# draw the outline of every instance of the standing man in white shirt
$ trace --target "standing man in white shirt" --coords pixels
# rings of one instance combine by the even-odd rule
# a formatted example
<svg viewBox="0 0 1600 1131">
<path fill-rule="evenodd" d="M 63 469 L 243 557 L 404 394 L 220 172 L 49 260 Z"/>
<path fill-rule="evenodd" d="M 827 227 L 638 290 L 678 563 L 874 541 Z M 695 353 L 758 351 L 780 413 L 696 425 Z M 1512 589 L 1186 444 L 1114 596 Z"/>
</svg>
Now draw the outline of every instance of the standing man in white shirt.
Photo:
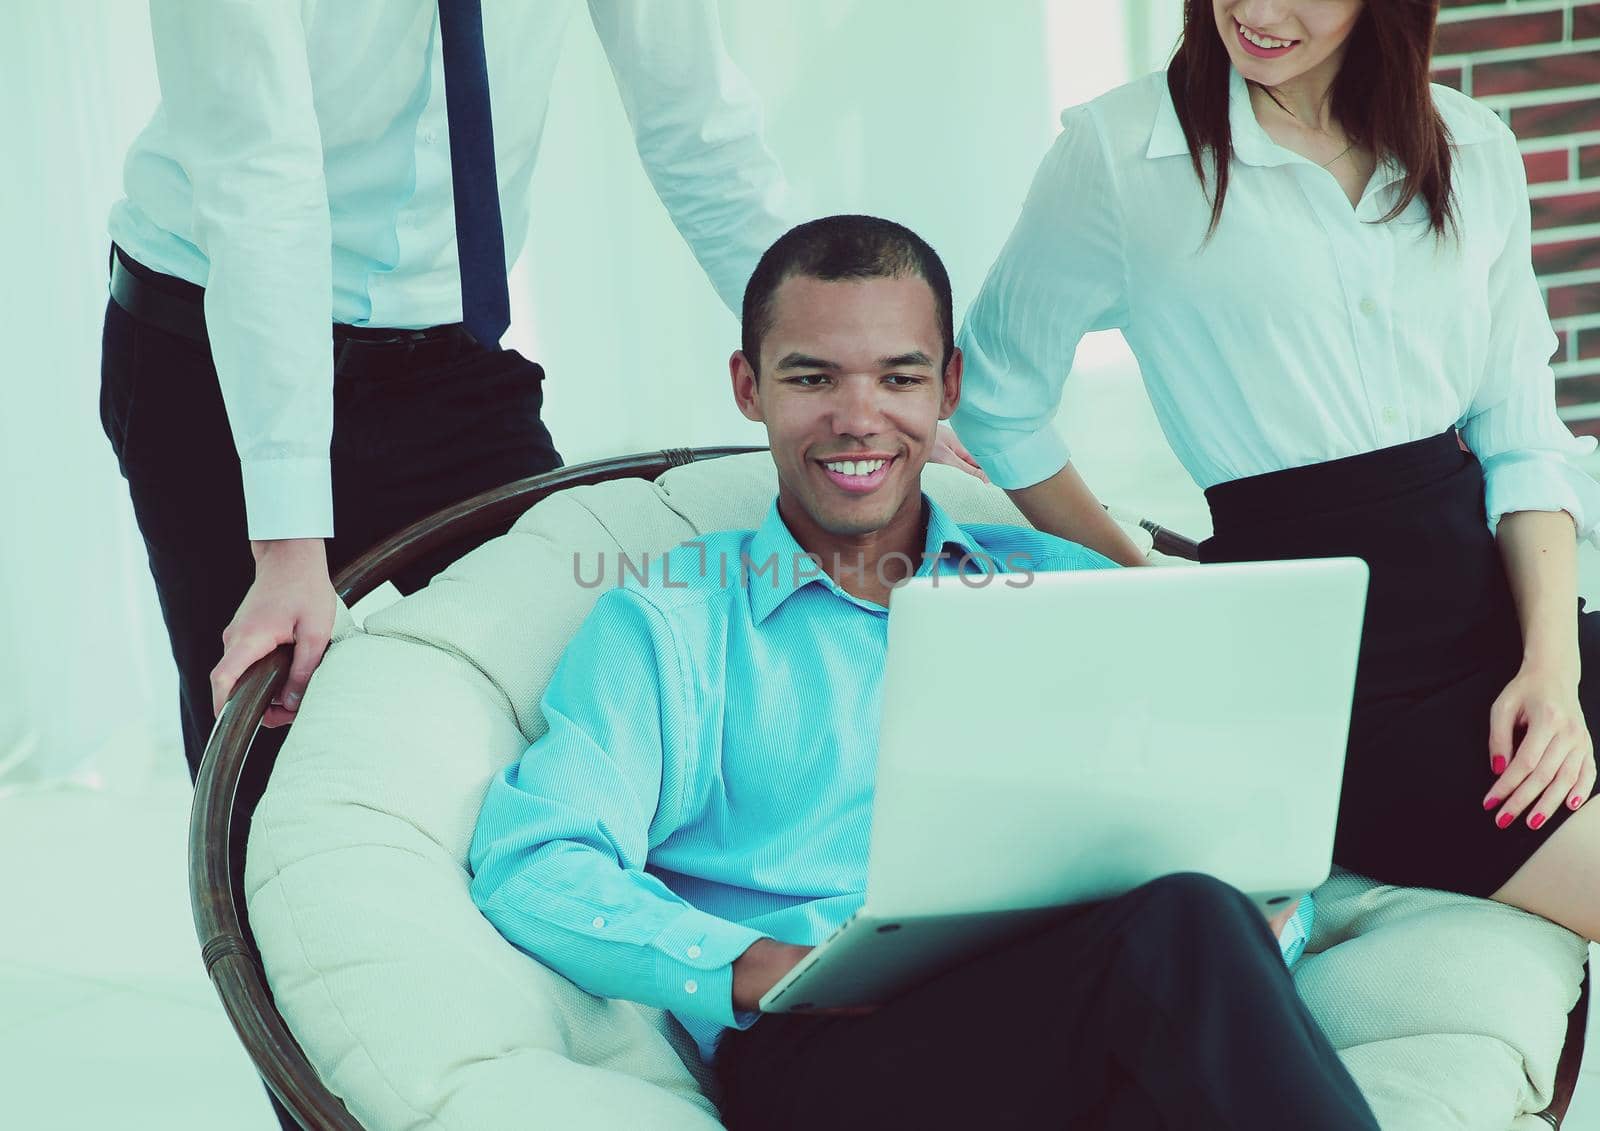
<svg viewBox="0 0 1600 1131">
<path fill-rule="evenodd" d="M 472 0 L 152 0 L 152 28 L 163 100 L 126 159 L 125 197 L 111 212 L 112 282 L 104 333 L 101 414 L 134 503 L 180 674 L 184 745 L 195 774 L 216 712 L 248 665 L 284 643 L 295 645 L 290 677 L 266 724 L 290 722 L 330 634 L 336 604 L 329 576 L 383 537 L 444 505 L 561 463 L 541 418 L 543 368 L 497 345 L 510 319 L 505 277 L 529 226 L 529 189 L 564 28 L 577 1 Z M 588 0 L 590 17 L 608 55 L 648 176 L 721 298 L 735 311 L 760 252 L 784 230 L 782 172 L 762 141 L 757 101 L 722 44 L 716 0 Z"/>
</svg>

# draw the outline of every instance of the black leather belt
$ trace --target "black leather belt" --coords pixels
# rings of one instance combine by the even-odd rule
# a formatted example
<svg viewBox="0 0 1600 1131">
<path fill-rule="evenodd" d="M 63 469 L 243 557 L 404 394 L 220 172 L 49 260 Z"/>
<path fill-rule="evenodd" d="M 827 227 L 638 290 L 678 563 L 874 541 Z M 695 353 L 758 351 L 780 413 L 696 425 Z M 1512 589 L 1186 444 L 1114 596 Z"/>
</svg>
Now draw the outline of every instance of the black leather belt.
<svg viewBox="0 0 1600 1131">
<path fill-rule="evenodd" d="M 331 327 L 336 375 L 345 378 L 356 378 L 448 364 L 464 355 L 484 351 L 459 323 L 414 330 L 350 326 L 336 323 Z M 155 328 L 209 346 L 202 287 L 146 268 L 114 245 L 110 268 L 110 296 L 126 313 Z"/>
</svg>

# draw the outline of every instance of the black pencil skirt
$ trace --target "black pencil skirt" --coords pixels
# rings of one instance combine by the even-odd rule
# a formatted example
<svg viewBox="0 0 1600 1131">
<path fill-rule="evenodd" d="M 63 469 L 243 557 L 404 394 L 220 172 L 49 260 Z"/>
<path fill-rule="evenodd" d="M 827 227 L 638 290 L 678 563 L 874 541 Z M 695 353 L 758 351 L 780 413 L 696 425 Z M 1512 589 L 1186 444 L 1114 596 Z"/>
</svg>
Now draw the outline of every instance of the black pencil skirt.
<svg viewBox="0 0 1600 1131">
<path fill-rule="evenodd" d="M 1537 831 L 1526 826 L 1531 809 L 1505 830 L 1481 804 L 1494 782 L 1488 751 L 1490 709 L 1521 666 L 1521 628 L 1496 543 L 1487 526 L 1482 468 L 1451 433 L 1342 459 L 1236 480 L 1207 490 L 1215 534 L 1199 547 L 1202 562 L 1227 562 L 1355 556 L 1368 562 L 1370 578 L 1334 853 L 1336 864 L 1380 881 L 1488 896 L 1502 886 L 1572 813 L 1562 804 Z M 1592 735 L 1600 718 L 1600 618 L 1579 603 L 1580 702 Z"/>
</svg>

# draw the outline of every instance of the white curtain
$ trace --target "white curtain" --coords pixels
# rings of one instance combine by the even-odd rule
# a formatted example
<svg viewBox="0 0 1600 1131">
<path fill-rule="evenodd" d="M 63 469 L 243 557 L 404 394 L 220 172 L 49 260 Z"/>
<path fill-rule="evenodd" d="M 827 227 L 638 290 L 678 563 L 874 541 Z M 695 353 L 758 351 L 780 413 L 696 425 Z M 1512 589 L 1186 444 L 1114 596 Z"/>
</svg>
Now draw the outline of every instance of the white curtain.
<svg viewBox="0 0 1600 1131">
<path fill-rule="evenodd" d="M 145 5 L 137 0 L 0 0 L 0 155 L 0 223 L 4 223 L 0 462 L 0 787 L 68 778 L 115 783 L 183 773 L 176 721 L 176 681 L 131 509 L 97 418 L 99 330 L 105 300 L 106 210 L 120 194 L 121 157 L 158 98 Z M 958 316 L 1003 240 L 1064 105 L 1089 98 L 1159 60 L 1170 42 L 1178 0 L 995 0 L 722 0 L 729 49 L 764 98 L 769 141 L 792 182 L 797 219 L 844 210 L 885 214 L 917 229 L 945 256 L 955 285 Z M 515 321 L 508 342 L 546 365 L 546 419 L 568 462 L 659 447 L 760 441 L 762 434 L 731 407 L 725 361 L 738 340 L 736 321 L 718 302 L 643 176 L 606 62 L 584 17 L 569 26 L 535 187 L 532 234 L 514 280 Z"/>
<path fill-rule="evenodd" d="M 145 6 L 128 0 L 2 0 L 4 34 L 0 34 L 0 223 L 5 224 L 0 263 L 0 389 L 0 635 L 0 786 L 76 774 L 107 781 L 184 771 L 178 737 L 175 676 L 131 507 L 97 416 L 99 337 L 106 295 L 106 213 L 120 193 L 122 155 L 158 98 Z"/>
</svg>

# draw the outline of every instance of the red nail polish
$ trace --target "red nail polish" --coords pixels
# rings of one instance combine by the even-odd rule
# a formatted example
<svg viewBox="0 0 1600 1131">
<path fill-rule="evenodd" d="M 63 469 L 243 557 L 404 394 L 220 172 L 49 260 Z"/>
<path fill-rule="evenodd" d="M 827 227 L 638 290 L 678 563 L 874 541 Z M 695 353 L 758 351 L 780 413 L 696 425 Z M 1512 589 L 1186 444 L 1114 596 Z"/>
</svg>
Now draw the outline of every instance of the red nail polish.
<svg viewBox="0 0 1600 1131">
<path fill-rule="evenodd" d="M 1530 829 L 1536 830 L 1540 828 L 1547 818 L 1542 814 L 1537 814 L 1529 820 Z"/>
<path fill-rule="evenodd" d="M 1497 775 L 1502 774 L 1506 768 L 1507 763 L 1505 757 L 1496 754 L 1492 761 L 1492 771 Z"/>
<path fill-rule="evenodd" d="M 1483 807 L 1487 811 L 1497 808 L 1500 803 L 1499 799 L 1492 797 L 1488 797 L 1483 803 Z"/>
<path fill-rule="evenodd" d="M 1510 813 L 1503 813 L 1498 817 L 1496 822 L 1499 828 L 1504 829 L 1509 827 L 1514 819 Z"/>
<path fill-rule="evenodd" d="M 1583 799 L 1580 795 L 1574 795 L 1569 800 L 1569 805 L 1573 810 L 1577 810 L 1582 805 Z"/>
</svg>

